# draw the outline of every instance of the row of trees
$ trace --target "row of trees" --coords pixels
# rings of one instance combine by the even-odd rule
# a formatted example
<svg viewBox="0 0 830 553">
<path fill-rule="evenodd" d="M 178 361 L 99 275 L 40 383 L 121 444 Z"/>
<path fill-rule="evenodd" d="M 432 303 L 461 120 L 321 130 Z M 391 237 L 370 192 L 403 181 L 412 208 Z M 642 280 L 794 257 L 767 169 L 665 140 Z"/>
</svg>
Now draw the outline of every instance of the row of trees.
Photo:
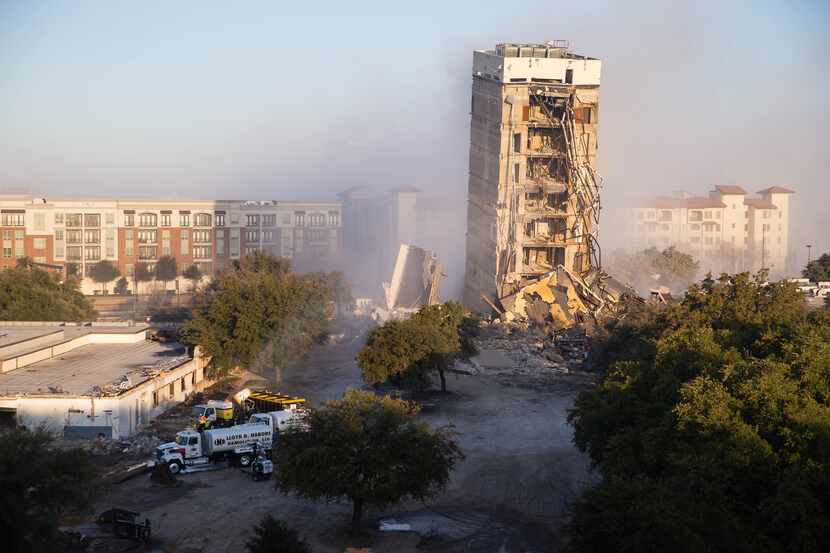
<svg viewBox="0 0 830 553">
<path fill-rule="evenodd" d="M 152 272 L 147 263 L 140 263 L 135 266 L 134 278 L 136 282 L 148 282 L 155 279 L 166 283 L 176 279 L 179 273 L 176 259 L 171 256 L 163 256 L 156 262 Z M 101 260 L 92 266 L 90 277 L 97 283 L 104 285 L 115 280 L 120 276 L 120 272 L 114 264 L 107 260 Z M 180 273 L 183 277 L 191 281 L 194 289 L 203 276 L 197 265 L 191 263 Z M 128 283 L 126 277 L 121 277 L 116 283 L 114 290 L 116 294 L 126 294 Z"/>
<path fill-rule="evenodd" d="M 575 444 L 588 454 L 602 476 L 601 482 L 587 489 L 573 506 L 569 532 L 575 551 L 612 552 L 665 551 L 684 552 L 787 551 L 818 552 L 830 549 L 830 309 L 808 310 L 799 291 L 789 283 L 765 284 L 766 276 L 742 274 L 707 280 L 691 287 L 682 303 L 668 307 L 633 305 L 626 318 L 610 324 L 599 351 L 610 368 L 600 385 L 579 395 L 569 419 L 575 430 Z"/>
<path fill-rule="evenodd" d="M 450 301 L 440 305 L 424 306 L 409 319 L 391 321 L 371 331 L 368 336 L 366 344 L 356 356 L 364 381 L 375 386 L 391 379 L 410 385 L 424 384 L 431 373 L 437 372 L 440 378 L 442 391 L 446 392 L 446 372 L 459 356 L 469 356 L 475 353 L 471 338 L 475 325 L 471 319 L 465 318 L 463 307 L 458 302 Z"/>
</svg>

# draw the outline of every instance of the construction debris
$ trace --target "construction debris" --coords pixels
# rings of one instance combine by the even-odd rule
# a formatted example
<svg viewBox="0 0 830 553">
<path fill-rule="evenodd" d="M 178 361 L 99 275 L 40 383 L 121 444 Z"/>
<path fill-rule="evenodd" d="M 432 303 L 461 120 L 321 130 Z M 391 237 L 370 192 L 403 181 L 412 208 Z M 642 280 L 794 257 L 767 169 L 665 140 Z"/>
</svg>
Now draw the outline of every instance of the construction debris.
<svg viewBox="0 0 830 553">
<path fill-rule="evenodd" d="M 401 244 L 395 265 L 391 282 L 383 282 L 386 299 L 387 310 L 392 311 L 398 308 L 415 309 L 423 305 L 432 305 L 439 302 L 439 287 L 440 279 L 444 276 L 442 267 L 434 253 L 412 245 Z"/>
<path fill-rule="evenodd" d="M 500 319 L 505 322 L 524 321 L 556 331 L 569 329 L 582 322 L 595 321 L 604 316 L 612 316 L 618 313 L 622 298 L 627 295 L 637 297 L 636 292 L 599 270 L 591 270 L 583 277 L 575 274 L 559 264 L 555 270 L 532 280 L 525 281 L 519 290 L 500 299 L 501 306 Z"/>
</svg>

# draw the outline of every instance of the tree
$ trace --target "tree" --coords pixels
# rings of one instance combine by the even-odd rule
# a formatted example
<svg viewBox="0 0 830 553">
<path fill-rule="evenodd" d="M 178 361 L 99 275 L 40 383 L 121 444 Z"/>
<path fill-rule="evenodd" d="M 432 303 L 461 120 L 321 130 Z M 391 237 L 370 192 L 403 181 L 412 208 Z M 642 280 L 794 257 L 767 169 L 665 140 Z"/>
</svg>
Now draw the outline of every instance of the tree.
<svg viewBox="0 0 830 553">
<path fill-rule="evenodd" d="M 830 310 L 808 310 L 796 286 L 785 282 L 766 284 L 765 273 L 752 278 L 747 274 L 708 279 L 692 287 L 680 305 L 643 309 L 633 317 L 611 323 L 602 345 L 605 358 L 614 360 L 601 384 L 579 395 L 569 417 L 577 446 L 587 453 L 604 478 L 573 504 L 569 526 L 570 541 L 576 551 L 608 552 L 659 551 L 830 551 L 830 377 Z"/>
<path fill-rule="evenodd" d="M 248 553 L 311 553 L 311 548 L 305 540 L 301 538 L 296 530 L 288 527 L 284 521 L 274 519 L 271 514 L 266 514 L 254 529 L 255 536 L 245 542 Z"/>
<path fill-rule="evenodd" d="M 190 264 L 182 273 L 182 276 L 191 282 L 192 290 L 195 291 L 197 286 L 203 275 L 198 266 L 194 264 Z"/>
<path fill-rule="evenodd" d="M 354 302 L 351 287 L 342 271 L 333 271 L 327 274 L 327 283 L 332 291 L 332 298 L 339 311 L 344 306 L 348 306 Z"/>
<path fill-rule="evenodd" d="M 136 282 L 147 282 L 152 281 L 155 277 L 155 273 L 149 269 L 148 263 L 139 263 L 135 265 L 134 278 Z"/>
<path fill-rule="evenodd" d="M 230 370 L 238 366 L 246 368 L 264 368 L 270 364 L 276 368 L 278 381 L 284 366 L 307 353 L 313 344 L 322 342 L 327 334 L 329 321 L 328 306 L 331 300 L 331 292 L 320 274 L 298 275 L 292 272 L 286 260 L 271 257 L 259 251 L 242 258 L 215 278 L 197 294 L 193 319 L 184 327 L 183 338 L 193 345 L 200 345 L 211 358 L 209 369 L 213 377 L 225 375 Z"/>
<path fill-rule="evenodd" d="M 95 318 L 95 312 L 89 302 L 79 290 L 76 281 L 71 278 L 62 283 L 56 274 L 35 267 L 0 270 L 0 320 L 21 321 L 76 321 L 89 320 Z"/>
<path fill-rule="evenodd" d="M 685 288 L 694 280 L 699 270 L 699 264 L 691 255 L 678 251 L 673 246 L 660 251 L 653 247 L 632 254 L 617 252 L 611 256 L 607 264 L 610 272 L 623 282 L 627 282 L 639 290 L 646 291 L 657 286 L 665 286 L 671 289 Z M 651 277 L 659 275 L 656 279 Z"/>
<path fill-rule="evenodd" d="M 101 260 L 92 267 L 91 276 L 94 281 L 102 285 L 102 292 L 105 292 L 105 284 L 112 281 L 120 275 L 120 273 L 115 265 L 111 262 L 107 260 Z"/>
<path fill-rule="evenodd" d="M 445 487 L 456 462 L 463 457 L 451 434 L 445 429 L 432 430 L 424 423 L 415 420 L 419 408 L 412 403 L 350 389 L 346 391 L 342 399 L 328 402 L 323 408 L 311 411 L 306 424 L 292 427 L 281 433 L 275 452 L 275 473 L 280 491 L 316 500 L 333 501 L 346 498 L 353 503 L 352 530 L 358 531 L 362 521 L 363 508 L 367 504 L 383 507 L 397 503 L 407 498 L 424 501 Z"/>
<path fill-rule="evenodd" d="M 59 542 L 58 523 L 62 515 L 72 508 L 79 509 L 89 505 L 94 493 L 94 469 L 87 453 L 80 449 L 57 449 L 51 447 L 52 437 L 45 431 L 30 431 L 20 427 L 0 432 L 0 488 L 3 492 L 0 496 L 1 511 L 0 522 L 0 550 L 10 553 L 50 552 L 60 550 L 55 544 Z"/>
<path fill-rule="evenodd" d="M 826 253 L 821 255 L 818 259 L 811 261 L 802 271 L 802 276 L 809 279 L 814 282 L 826 281 L 830 281 L 830 254 Z"/>
<path fill-rule="evenodd" d="M 118 295 L 126 295 L 128 291 L 128 282 L 126 278 L 122 276 L 122 277 L 118 279 L 114 288 L 114 293 Z"/>
<path fill-rule="evenodd" d="M 15 266 L 19 269 L 28 269 L 34 267 L 34 260 L 27 256 L 17 258 Z"/>
<path fill-rule="evenodd" d="M 430 372 L 436 371 L 440 378 L 442 391 L 446 392 L 446 380 L 445 371 L 452 366 L 461 350 L 461 326 L 464 319 L 463 307 L 456 302 L 451 301 L 441 305 L 424 306 L 407 321 L 392 321 L 370 332 L 366 344 L 358 354 L 357 359 L 365 381 L 371 384 L 377 384 L 407 372 L 410 378 L 421 379 Z"/>
<path fill-rule="evenodd" d="M 166 283 L 172 280 L 175 280 L 177 275 L 177 264 L 175 258 L 171 256 L 161 256 L 155 264 L 155 278 L 165 283 L 165 289 L 166 287 Z"/>
</svg>

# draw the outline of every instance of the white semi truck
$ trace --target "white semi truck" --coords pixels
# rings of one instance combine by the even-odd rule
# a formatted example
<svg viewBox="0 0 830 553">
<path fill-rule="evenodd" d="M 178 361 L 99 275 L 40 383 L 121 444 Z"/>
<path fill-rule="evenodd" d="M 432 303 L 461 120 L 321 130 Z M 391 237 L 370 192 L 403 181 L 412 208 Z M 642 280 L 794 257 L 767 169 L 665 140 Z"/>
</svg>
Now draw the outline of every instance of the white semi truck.
<svg viewBox="0 0 830 553">
<path fill-rule="evenodd" d="M 289 411 L 274 412 L 253 414 L 248 423 L 229 427 L 197 431 L 189 429 L 178 432 L 174 442 L 163 443 L 156 449 L 156 463 L 167 463 L 170 473 L 177 474 L 187 467 L 198 467 L 226 460 L 247 468 L 259 452 L 263 452 L 270 458 L 271 451 L 280 431 L 297 419 L 296 415 Z"/>
</svg>

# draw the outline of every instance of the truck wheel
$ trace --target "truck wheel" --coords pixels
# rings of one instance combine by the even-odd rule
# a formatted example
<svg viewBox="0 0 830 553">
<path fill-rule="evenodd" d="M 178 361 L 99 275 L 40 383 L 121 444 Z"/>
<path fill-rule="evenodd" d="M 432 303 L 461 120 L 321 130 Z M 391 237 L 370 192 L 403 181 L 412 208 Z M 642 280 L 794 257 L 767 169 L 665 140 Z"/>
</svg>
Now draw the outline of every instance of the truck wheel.
<svg viewBox="0 0 830 553">
<path fill-rule="evenodd" d="M 245 467 L 249 466 L 251 464 L 252 460 L 251 456 L 248 454 L 241 454 L 238 458 L 238 462 L 240 466 Z"/>
<path fill-rule="evenodd" d="M 183 467 L 181 462 L 177 460 L 173 460 L 175 461 L 171 461 L 168 465 L 168 468 L 171 474 L 176 474 L 180 473 Z"/>
</svg>

